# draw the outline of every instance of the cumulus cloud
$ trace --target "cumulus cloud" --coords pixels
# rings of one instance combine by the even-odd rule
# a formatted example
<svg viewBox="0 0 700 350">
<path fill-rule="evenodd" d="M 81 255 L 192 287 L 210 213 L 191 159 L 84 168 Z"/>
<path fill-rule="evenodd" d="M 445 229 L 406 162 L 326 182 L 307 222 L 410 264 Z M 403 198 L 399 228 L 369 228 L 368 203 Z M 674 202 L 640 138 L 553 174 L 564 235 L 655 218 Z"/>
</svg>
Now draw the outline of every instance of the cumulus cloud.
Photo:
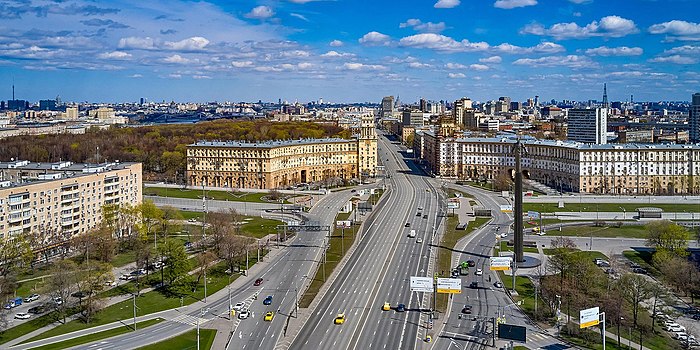
<svg viewBox="0 0 700 350">
<path fill-rule="evenodd" d="M 484 63 L 492 63 L 497 64 L 502 62 L 502 58 L 499 56 L 491 56 L 491 57 L 479 59 L 479 62 Z"/>
<path fill-rule="evenodd" d="M 408 67 L 413 68 L 428 68 L 432 67 L 432 65 L 415 61 L 414 62 L 410 62 L 408 65 Z"/>
<path fill-rule="evenodd" d="M 573 68 L 586 68 L 597 67 L 596 63 L 586 56 L 569 55 L 567 56 L 548 56 L 535 59 L 531 58 L 525 58 L 519 59 L 513 62 L 514 65 L 523 65 L 537 67 L 552 67 L 561 66 Z"/>
<path fill-rule="evenodd" d="M 342 41 L 338 40 L 334 40 L 329 43 L 329 45 L 332 47 L 339 47 L 344 45 L 344 43 Z"/>
<path fill-rule="evenodd" d="M 460 0 L 439 0 L 438 2 L 434 4 L 434 8 L 453 8 L 459 5 L 460 4 Z"/>
<path fill-rule="evenodd" d="M 468 67 L 462 64 L 456 63 L 447 63 L 446 65 L 445 63 L 445 68 L 450 69 L 465 69 Z"/>
<path fill-rule="evenodd" d="M 249 68 L 254 66 L 254 63 L 251 61 L 232 61 L 231 64 L 233 67 L 238 68 Z"/>
<path fill-rule="evenodd" d="M 624 46 L 620 47 L 612 47 L 602 46 L 595 48 L 588 49 L 584 52 L 588 55 L 597 56 L 638 56 L 643 54 L 643 49 L 639 47 L 628 47 Z"/>
<path fill-rule="evenodd" d="M 466 78 L 466 75 L 462 73 L 450 73 L 449 72 L 448 77 L 452 79 Z"/>
<path fill-rule="evenodd" d="M 372 65 L 353 62 L 348 62 L 343 65 L 342 68 L 346 70 L 358 71 L 363 70 L 369 70 L 373 71 L 380 70 L 385 70 L 386 68 L 385 66 L 381 65 Z"/>
<path fill-rule="evenodd" d="M 478 42 L 472 43 L 465 39 L 461 41 L 457 41 L 450 37 L 433 33 L 423 33 L 401 38 L 398 45 L 405 47 L 421 48 L 432 49 L 436 51 L 449 52 L 460 52 L 483 51 L 489 48 L 489 44 L 484 42 Z"/>
<path fill-rule="evenodd" d="M 320 55 L 321 57 L 328 58 L 335 58 L 350 57 L 354 56 L 354 54 L 348 53 L 343 53 L 332 50 Z"/>
<path fill-rule="evenodd" d="M 193 61 L 191 60 L 183 57 L 177 54 L 171 56 L 169 56 L 163 59 L 164 62 L 168 63 L 181 64 L 185 64 L 190 63 Z"/>
<path fill-rule="evenodd" d="M 359 39 L 359 43 L 366 45 L 387 45 L 390 41 L 390 36 L 374 31 L 369 32 Z"/>
<path fill-rule="evenodd" d="M 687 65 L 690 64 L 694 64 L 698 62 L 697 58 L 678 55 L 672 55 L 670 56 L 663 56 L 654 58 L 649 60 L 649 62 L 660 63 L 667 63 Z"/>
<path fill-rule="evenodd" d="M 469 67 L 470 69 L 478 71 L 482 71 L 489 70 L 490 68 L 489 66 L 481 64 L 471 64 Z"/>
<path fill-rule="evenodd" d="M 134 49 L 151 50 L 156 49 L 155 42 L 154 38 L 148 37 L 127 37 L 125 38 L 121 38 L 118 43 L 118 47 L 124 49 Z"/>
<path fill-rule="evenodd" d="M 504 43 L 493 47 L 493 51 L 500 53 L 507 54 L 519 54 L 542 53 L 556 53 L 565 51 L 565 48 L 561 45 L 555 43 L 549 42 L 544 42 L 532 47 L 522 47 L 514 45 L 508 43 Z"/>
<path fill-rule="evenodd" d="M 259 19 L 261 20 L 266 19 L 271 17 L 275 14 L 273 10 L 268 6 L 261 5 L 254 8 L 248 13 L 244 16 L 252 19 Z"/>
<path fill-rule="evenodd" d="M 98 57 L 102 59 L 113 59 L 120 60 L 127 59 L 132 57 L 132 55 L 128 53 L 119 51 L 114 51 L 110 52 L 107 52 L 99 54 Z"/>
<path fill-rule="evenodd" d="M 619 16 L 607 16 L 600 19 L 600 21 L 594 21 L 582 27 L 573 22 L 567 23 L 557 23 L 546 29 L 542 24 L 535 23 L 528 25 L 520 30 L 520 34 L 527 34 L 551 36 L 558 39 L 582 39 L 592 37 L 621 37 L 640 32 L 632 20 L 623 18 Z"/>
<path fill-rule="evenodd" d="M 511 9 L 520 7 L 524 7 L 537 5 L 537 0 L 498 0 L 494 3 L 494 7 L 504 9 Z"/>
<path fill-rule="evenodd" d="M 570 0 L 568 1 L 576 4 L 582 4 L 589 3 L 593 2 L 593 0 Z"/>
<path fill-rule="evenodd" d="M 163 46 L 168 49 L 178 51 L 196 51 L 203 50 L 210 42 L 206 38 L 200 37 L 192 37 L 190 38 L 175 42 L 166 41 Z"/>
<path fill-rule="evenodd" d="M 648 31 L 653 34 L 666 34 L 668 40 L 696 41 L 700 41 L 700 23 L 689 22 L 680 20 L 673 20 L 671 21 L 653 25 L 649 27 Z"/>
<path fill-rule="evenodd" d="M 685 45 L 683 46 L 677 47 L 664 51 L 665 54 L 675 54 L 692 55 L 696 55 L 700 56 L 700 46 Z"/>
<path fill-rule="evenodd" d="M 184 51 L 199 51 L 204 50 L 209 43 L 210 43 L 208 39 L 201 37 L 193 37 L 178 41 L 168 41 L 162 42 L 149 37 L 127 37 L 125 38 L 121 38 L 118 43 L 118 47 L 122 49 L 143 50 L 161 50 Z"/>
<path fill-rule="evenodd" d="M 423 23 L 420 19 L 408 19 L 407 21 L 399 25 L 400 28 L 412 28 L 418 32 L 433 33 L 438 33 L 444 31 L 446 27 L 445 23 L 443 22 L 436 23 L 430 22 Z"/>
</svg>

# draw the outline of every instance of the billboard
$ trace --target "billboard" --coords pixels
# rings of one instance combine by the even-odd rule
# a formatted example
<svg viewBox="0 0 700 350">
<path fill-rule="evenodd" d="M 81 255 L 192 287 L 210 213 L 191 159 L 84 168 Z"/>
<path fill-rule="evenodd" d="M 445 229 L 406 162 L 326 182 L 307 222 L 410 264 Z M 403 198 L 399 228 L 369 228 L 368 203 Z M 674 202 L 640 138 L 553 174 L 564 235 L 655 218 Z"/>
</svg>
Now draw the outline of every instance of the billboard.
<svg viewBox="0 0 700 350">
<path fill-rule="evenodd" d="M 512 269 L 511 268 L 512 257 L 491 257 L 489 258 L 490 262 L 490 270 L 497 271 L 504 271 Z"/>
<path fill-rule="evenodd" d="M 437 293 L 444 293 L 457 294 L 461 293 L 461 279 L 445 278 L 438 278 L 437 283 Z"/>
<path fill-rule="evenodd" d="M 513 209 L 512 205 L 500 205 L 500 210 L 505 213 L 509 213 L 513 211 Z"/>
<path fill-rule="evenodd" d="M 351 221 L 347 220 L 340 221 L 340 220 L 336 222 L 336 227 L 339 228 L 350 228 L 351 226 Z"/>
<path fill-rule="evenodd" d="M 433 279 L 429 277 L 422 277 L 410 276 L 410 290 L 413 292 L 433 292 L 434 290 L 433 283 Z"/>
<path fill-rule="evenodd" d="M 447 208 L 450 209 L 457 209 L 461 206 L 460 205 L 459 199 L 450 199 L 447 204 Z"/>
<path fill-rule="evenodd" d="M 524 342 L 526 342 L 526 327 L 502 323 L 498 324 L 498 337 L 501 339 L 506 339 Z"/>
<path fill-rule="evenodd" d="M 599 307 L 595 307 L 587 309 L 580 310 L 580 314 L 579 323 L 581 329 L 600 324 L 599 317 Z"/>
<path fill-rule="evenodd" d="M 528 217 L 532 218 L 533 219 L 539 219 L 540 217 L 540 213 L 535 211 L 528 211 Z"/>
</svg>

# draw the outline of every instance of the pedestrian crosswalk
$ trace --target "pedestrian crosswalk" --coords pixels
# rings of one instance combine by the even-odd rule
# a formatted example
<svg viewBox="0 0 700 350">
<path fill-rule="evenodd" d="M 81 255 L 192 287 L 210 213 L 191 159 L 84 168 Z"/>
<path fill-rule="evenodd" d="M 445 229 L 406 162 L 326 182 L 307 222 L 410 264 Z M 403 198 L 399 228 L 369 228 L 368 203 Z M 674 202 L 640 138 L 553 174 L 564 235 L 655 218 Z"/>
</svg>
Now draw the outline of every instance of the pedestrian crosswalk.
<svg viewBox="0 0 700 350">
<path fill-rule="evenodd" d="M 209 319 L 203 318 L 199 318 L 195 316 L 187 315 L 182 315 L 169 320 L 171 321 L 188 325 L 194 326 L 198 323 L 201 325 L 206 322 L 210 320 Z"/>
</svg>

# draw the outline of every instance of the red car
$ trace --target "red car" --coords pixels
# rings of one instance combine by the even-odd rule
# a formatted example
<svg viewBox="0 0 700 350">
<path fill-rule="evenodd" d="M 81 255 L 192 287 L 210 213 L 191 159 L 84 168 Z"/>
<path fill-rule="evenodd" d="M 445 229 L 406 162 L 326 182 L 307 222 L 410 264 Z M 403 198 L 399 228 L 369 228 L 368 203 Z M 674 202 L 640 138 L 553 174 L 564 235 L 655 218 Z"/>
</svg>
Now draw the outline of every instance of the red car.
<svg viewBox="0 0 700 350">
<path fill-rule="evenodd" d="M 262 284 L 263 280 L 262 278 L 259 278 L 255 280 L 254 285 L 255 286 L 260 286 Z"/>
</svg>

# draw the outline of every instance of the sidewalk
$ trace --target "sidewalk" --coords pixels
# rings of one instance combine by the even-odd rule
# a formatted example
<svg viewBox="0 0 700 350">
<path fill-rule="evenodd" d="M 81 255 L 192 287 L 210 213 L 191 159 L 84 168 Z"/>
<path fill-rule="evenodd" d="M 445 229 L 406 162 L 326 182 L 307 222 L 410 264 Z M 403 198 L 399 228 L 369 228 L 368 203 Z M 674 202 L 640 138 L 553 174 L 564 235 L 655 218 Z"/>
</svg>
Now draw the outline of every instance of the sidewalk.
<svg viewBox="0 0 700 350">
<path fill-rule="evenodd" d="M 630 345 L 633 349 L 650 350 L 650 348 L 643 346 L 642 347 L 637 343 L 628 339 L 624 336 L 624 332 L 621 332 L 620 342 L 624 346 Z M 559 332 L 556 326 L 545 329 L 543 331 L 558 339 L 562 339 L 559 336 Z M 617 344 L 617 335 L 606 330 L 606 343 L 613 341 Z M 594 331 L 600 335 L 602 330 L 600 325 L 593 327 L 587 328 Z M 565 324 L 568 317 L 568 315 L 561 312 L 561 319 Z M 578 325 L 578 318 L 571 316 L 571 322 Z"/>
<path fill-rule="evenodd" d="M 57 342 L 123 326 L 125 323 L 128 324 L 134 323 L 132 318 L 127 320 L 114 322 L 112 323 L 89 328 L 44 339 L 19 346 L 15 345 L 62 324 L 61 322 L 56 322 L 32 332 L 24 335 L 2 345 L 2 348 L 23 349 L 34 347 Z M 199 309 L 203 303 L 199 301 L 183 307 L 165 310 L 141 316 L 137 316 L 137 322 L 153 319 L 159 317 L 169 321 L 177 317 Z M 264 260 L 254 265 L 249 269 L 249 273 L 254 273 L 273 258 L 280 253 L 283 249 L 273 249 L 266 255 Z M 122 295 L 108 298 L 105 307 L 127 300 L 133 297 Z M 214 299 L 221 297 L 228 293 L 227 288 L 223 288 L 219 291 L 207 297 Z M 232 288 L 235 288 L 242 284 L 249 282 L 243 278 L 237 278 L 232 284 Z M 78 318 L 75 315 L 65 319 L 69 322 Z M 153 288 L 148 288 L 141 290 L 142 294 L 153 290 Z M 197 273 L 194 269 L 190 274 Z"/>
</svg>

